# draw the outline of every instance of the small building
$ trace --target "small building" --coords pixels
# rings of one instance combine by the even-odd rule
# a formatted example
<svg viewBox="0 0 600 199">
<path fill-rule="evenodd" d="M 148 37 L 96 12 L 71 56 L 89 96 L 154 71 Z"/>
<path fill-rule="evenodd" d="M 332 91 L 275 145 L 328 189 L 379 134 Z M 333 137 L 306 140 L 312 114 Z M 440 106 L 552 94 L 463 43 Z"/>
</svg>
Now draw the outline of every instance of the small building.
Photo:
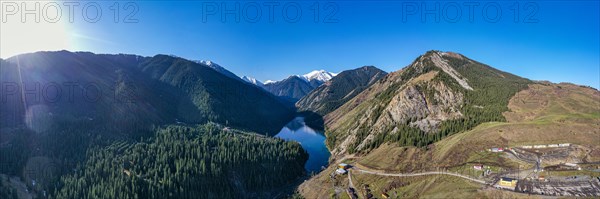
<svg viewBox="0 0 600 199">
<path fill-rule="evenodd" d="M 573 163 L 564 163 L 564 165 L 571 167 L 578 167 L 578 165 Z"/>
<path fill-rule="evenodd" d="M 560 146 L 558 147 L 569 147 L 570 145 L 570 143 L 563 143 L 558 145 Z"/>
<path fill-rule="evenodd" d="M 472 167 L 476 170 L 483 170 L 483 165 L 481 164 L 477 164 Z"/>
<path fill-rule="evenodd" d="M 347 173 L 347 170 L 339 168 L 336 170 L 336 173 L 342 175 Z"/>
<path fill-rule="evenodd" d="M 345 170 L 349 168 L 349 165 L 345 163 L 340 163 L 338 166 L 339 169 L 344 169 Z"/>
<path fill-rule="evenodd" d="M 506 177 L 502 177 L 499 182 L 498 185 L 504 188 L 515 189 L 518 181 L 517 179 L 510 178 Z"/>
<path fill-rule="evenodd" d="M 581 170 L 581 167 L 574 163 L 564 163 L 564 165 L 575 169 L 577 170 Z"/>
<path fill-rule="evenodd" d="M 541 174 L 538 178 L 538 181 L 545 181 L 545 177 L 542 175 Z"/>
</svg>

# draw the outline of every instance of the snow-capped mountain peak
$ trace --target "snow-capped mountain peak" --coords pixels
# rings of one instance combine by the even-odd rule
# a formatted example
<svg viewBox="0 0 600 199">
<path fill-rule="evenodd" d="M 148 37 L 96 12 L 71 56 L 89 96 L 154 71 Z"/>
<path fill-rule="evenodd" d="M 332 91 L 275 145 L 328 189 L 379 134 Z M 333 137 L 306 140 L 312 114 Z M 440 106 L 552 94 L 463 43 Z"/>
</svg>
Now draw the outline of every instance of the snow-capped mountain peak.
<svg viewBox="0 0 600 199">
<path fill-rule="evenodd" d="M 243 76 L 242 79 L 248 82 L 258 86 L 262 86 L 263 84 L 263 83 L 256 79 L 251 77 L 245 76 Z"/>
<path fill-rule="evenodd" d="M 231 78 L 240 80 L 238 79 L 241 79 L 236 75 L 230 71 L 216 63 L 213 62 L 209 60 L 201 60 L 197 61 L 193 61 L 200 64 L 205 65 L 222 74 Z"/>
<path fill-rule="evenodd" d="M 315 70 L 313 71 L 308 73 L 301 76 L 298 77 L 300 77 L 308 82 L 312 80 L 317 80 L 321 82 L 325 82 L 329 80 L 337 75 L 337 73 L 334 73 L 328 72 L 324 70 Z"/>
<path fill-rule="evenodd" d="M 302 80 L 313 85 L 319 85 L 329 80 L 338 74 L 334 73 L 328 72 L 324 70 L 315 70 L 313 71 L 303 75 L 293 75 L 289 77 L 297 77 Z M 267 80 L 263 83 L 259 81 L 254 78 L 246 76 L 243 76 L 242 79 L 253 84 L 261 86 L 265 85 L 272 84 L 279 82 L 284 81 L 284 80 L 279 81 Z"/>
<path fill-rule="evenodd" d="M 203 64 L 204 64 L 208 66 L 213 66 L 214 63 L 212 61 L 208 60 L 201 60 L 196 62 Z"/>
</svg>

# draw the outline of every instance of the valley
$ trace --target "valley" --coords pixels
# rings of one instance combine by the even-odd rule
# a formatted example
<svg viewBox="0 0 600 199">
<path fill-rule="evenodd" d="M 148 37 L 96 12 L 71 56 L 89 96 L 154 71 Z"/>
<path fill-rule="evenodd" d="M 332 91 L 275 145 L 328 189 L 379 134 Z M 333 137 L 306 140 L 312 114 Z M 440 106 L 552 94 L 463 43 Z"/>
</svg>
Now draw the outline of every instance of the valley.
<svg viewBox="0 0 600 199">
<path fill-rule="evenodd" d="M 3 85 L 0 119 L 1 196 L 9 198 L 379 198 L 485 198 L 600 197 L 600 92 L 594 88 L 572 84 L 529 80 L 494 68 L 457 53 L 431 50 L 426 52 L 405 67 L 389 73 L 372 66 L 365 66 L 336 73 L 318 70 L 302 75 L 292 75 L 281 81 L 263 83 L 251 77 L 240 77 L 212 61 L 192 61 L 172 55 L 141 56 L 120 54 L 112 55 L 64 51 L 31 53 L 0 60 L 0 82 L 15 82 Z M 48 85 L 57 82 L 92 82 L 100 93 L 110 93 L 128 100 L 109 98 L 90 102 L 84 94 L 56 101 L 40 100 L 28 85 Z M 61 95 L 59 89 L 49 94 Z"/>
<path fill-rule="evenodd" d="M 330 154 L 328 150 L 325 145 L 325 137 L 322 131 L 313 129 L 306 124 L 303 117 L 296 117 L 285 126 L 282 129 L 275 137 L 290 141 L 298 142 L 303 148 L 308 153 L 309 157 L 305 165 L 306 170 L 309 172 L 318 172 L 327 166 L 329 160 Z"/>
<path fill-rule="evenodd" d="M 0 0 L 0 199 L 538 199 L 600 199 L 600 0 L 560 1 L 355 1 L 240 1 L 156 0 L 128 1 Z"/>
</svg>

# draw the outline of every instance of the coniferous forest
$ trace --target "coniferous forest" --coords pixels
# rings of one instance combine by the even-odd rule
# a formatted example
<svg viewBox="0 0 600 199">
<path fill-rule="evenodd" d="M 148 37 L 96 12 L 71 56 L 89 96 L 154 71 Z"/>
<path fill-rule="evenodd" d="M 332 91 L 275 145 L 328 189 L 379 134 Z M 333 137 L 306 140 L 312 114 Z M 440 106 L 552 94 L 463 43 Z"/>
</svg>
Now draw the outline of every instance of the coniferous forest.
<svg viewBox="0 0 600 199">
<path fill-rule="evenodd" d="M 38 198 L 243 198 L 268 197 L 274 191 L 281 191 L 280 188 L 295 182 L 305 175 L 304 165 L 309 156 L 298 143 L 249 132 L 236 130 L 212 123 L 193 126 L 168 125 L 151 129 L 148 136 L 133 137 L 108 134 L 95 130 L 89 130 L 85 133 L 75 125 L 71 128 L 61 128 L 64 130 L 53 130 L 44 135 L 37 135 L 33 132 L 25 131 L 14 132 L 13 142 L 8 146 L 1 148 L 2 162 L 1 172 L 13 176 L 20 176 L 20 181 L 25 182 L 29 193 Z M 5 181 L 0 186 L 0 196 L 16 197 L 16 191 Z"/>
<path fill-rule="evenodd" d="M 304 174 L 304 164 L 308 157 L 299 144 L 259 135 L 223 128 L 215 124 L 206 124 L 193 127 L 171 126 L 157 129 L 154 137 L 133 143 L 122 141 L 114 142 L 108 146 L 94 146 L 87 150 L 85 161 L 72 170 L 75 171 L 61 177 L 55 189 L 50 195 L 54 198 L 240 198 L 255 197 L 274 188 L 293 182 Z"/>
<path fill-rule="evenodd" d="M 515 1 L 509 2 L 475 1 L 460 3 L 448 1 L 259 1 L 148 0 L 144 1 L 96 0 L 0 0 L 0 199 L 360 199 L 389 198 L 525 198 L 537 197 L 600 197 L 600 16 L 600 1 Z"/>
<path fill-rule="evenodd" d="M 48 85 L 44 82 L 91 82 L 98 86 L 98 101 L 86 101 L 79 90 L 73 92 L 73 97 L 70 101 L 67 94 L 57 101 L 38 101 L 34 100 L 54 93 L 20 95 L 4 92 L 0 96 L 7 101 L 0 104 L 0 174 L 4 174 L 0 188 L 0 198 L 15 196 L 14 187 L 20 187 L 21 198 L 28 195 L 38 198 L 236 198 L 265 197 L 305 175 L 304 164 L 309 157 L 299 144 L 263 135 L 276 133 L 294 114 L 294 110 L 275 97 L 259 88 L 225 76 L 205 65 L 173 56 L 142 57 L 131 55 L 99 55 L 91 53 L 60 51 L 33 53 L 19 56 L 19 62 L 0 60 L 0 82 L 9 82 L 13 86 Z M 133 100 L 120 100 L 121 93 Z M 16 177 L 16 181 L 5 180 Z"/>
</svg>

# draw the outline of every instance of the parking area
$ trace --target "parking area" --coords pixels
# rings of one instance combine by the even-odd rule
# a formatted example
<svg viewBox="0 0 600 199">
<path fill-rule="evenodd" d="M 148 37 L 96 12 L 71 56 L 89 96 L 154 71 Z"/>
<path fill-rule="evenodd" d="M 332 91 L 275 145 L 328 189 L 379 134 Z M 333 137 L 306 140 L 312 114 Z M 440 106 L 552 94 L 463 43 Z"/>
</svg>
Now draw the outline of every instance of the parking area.
<svg viewBox="0 0 600 199">
<path fill-rule="evenodd" d="M 600 181 L 596 178 L 592 178 L 588 180 L 574 181 L 576 180 L 568 181 L 549 181 L 545 182 L 535 181 L 526 181 L 528 180 L 519 181 L 515 190 L 515 191 L 519 192 L 536 194 L 554 196 L 568 196 L 585 197 L 600 196 Z"/>
</svg>

